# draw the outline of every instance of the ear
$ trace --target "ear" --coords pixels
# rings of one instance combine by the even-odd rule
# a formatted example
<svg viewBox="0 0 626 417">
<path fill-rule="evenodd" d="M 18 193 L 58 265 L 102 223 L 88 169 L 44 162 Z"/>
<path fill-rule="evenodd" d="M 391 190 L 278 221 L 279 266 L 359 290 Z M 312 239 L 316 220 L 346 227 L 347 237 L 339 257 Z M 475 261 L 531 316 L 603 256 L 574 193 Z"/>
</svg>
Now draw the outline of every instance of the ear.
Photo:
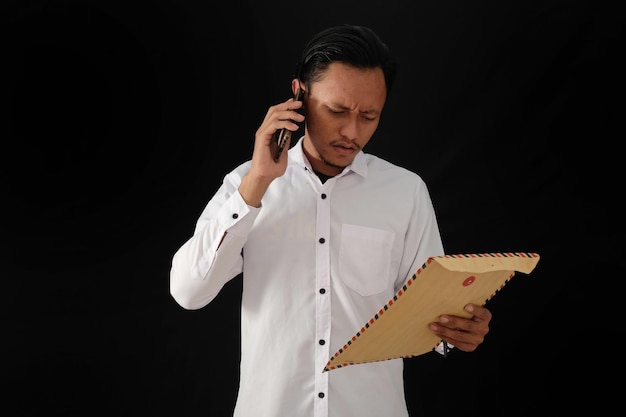
<svg viewBox="0 0 626 417">
<path fill-rule="evenodd" d="M 291 85 L 292 89 L 292 92 L 294 96 L 296 95 L 297 91 L 301 89 L 302 85 L 301 81 L 297 78 L 294 78 L 292 81 Z"/>
</svg>

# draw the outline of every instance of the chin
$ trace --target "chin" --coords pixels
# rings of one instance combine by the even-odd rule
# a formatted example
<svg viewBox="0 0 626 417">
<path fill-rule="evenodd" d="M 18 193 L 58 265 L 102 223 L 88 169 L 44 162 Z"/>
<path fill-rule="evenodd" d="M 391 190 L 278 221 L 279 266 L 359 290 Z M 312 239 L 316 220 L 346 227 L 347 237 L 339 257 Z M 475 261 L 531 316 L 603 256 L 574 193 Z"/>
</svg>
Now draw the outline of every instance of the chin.
<svg viewBox="0 0 626 417">
<path fill-rule="evenodd" d="M 333 160 L 324 158 L 323 161 L 324 162 L 326 166 L 336 169 L 340 172 L 352 162 L 353 158 L 351 158 L 348 162 L 346 159 L 342 158 L 336 158 Z"/>
</svg>

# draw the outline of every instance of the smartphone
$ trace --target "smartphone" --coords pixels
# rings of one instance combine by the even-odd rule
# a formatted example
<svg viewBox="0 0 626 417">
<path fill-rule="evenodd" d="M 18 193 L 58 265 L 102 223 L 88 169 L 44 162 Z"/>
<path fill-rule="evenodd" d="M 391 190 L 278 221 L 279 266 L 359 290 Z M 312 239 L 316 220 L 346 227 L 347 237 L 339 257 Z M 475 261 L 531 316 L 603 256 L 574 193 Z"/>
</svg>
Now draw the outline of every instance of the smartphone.
<svg viewBox="0 0 626 417">
<path fill-rule="evenodd" d="M 271 151 L 275 162 L 278 162 L 283 151 L 287 143 L 291 137 L 292 131 L 284 128 L 277 131 L 274 138 L 270 143 Z M 296 93 L 294 97 L 294 101 L 301 101 L 302 89 L 299 88 Z"/>
</svg>

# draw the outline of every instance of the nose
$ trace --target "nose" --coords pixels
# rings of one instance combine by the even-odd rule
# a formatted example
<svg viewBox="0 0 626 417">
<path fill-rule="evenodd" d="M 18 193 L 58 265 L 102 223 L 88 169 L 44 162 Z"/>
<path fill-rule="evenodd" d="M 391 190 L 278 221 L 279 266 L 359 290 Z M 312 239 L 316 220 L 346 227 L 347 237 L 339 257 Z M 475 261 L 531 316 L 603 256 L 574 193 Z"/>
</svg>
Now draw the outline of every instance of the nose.
<svg viewBox="0 0 626 417">
<path fill-rule="evenodd" d="M 346 118 L 345 123 L 341 127 L 340 132 L 341 136 L 346 138 L 350 140 L 355 140 L 358 136 L 358 115 L 350 115 L 350 117 Z"/>
</svg>

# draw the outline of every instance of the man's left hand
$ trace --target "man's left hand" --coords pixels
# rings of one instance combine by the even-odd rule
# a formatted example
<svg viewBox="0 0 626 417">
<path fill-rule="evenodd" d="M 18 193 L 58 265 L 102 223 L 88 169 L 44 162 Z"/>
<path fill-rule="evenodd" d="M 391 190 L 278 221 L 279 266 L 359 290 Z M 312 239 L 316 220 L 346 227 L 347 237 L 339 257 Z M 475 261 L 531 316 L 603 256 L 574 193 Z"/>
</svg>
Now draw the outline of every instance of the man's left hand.
<svg viewBox="0 0 626 417">
<path fill-rule="evenodd" d="M 469 318 L 447 315 L 440 316 L 439 321 L 429 325 L 432 332 L 446 342 L 460 350 L 468 352 L 472 352 L 483 342 L 485 337 L 489 331 L 489 323 L 492 317 L 491 313 L 487 308 L 472 304 L 468 304 L 464 309 L 473 316 Z"/>
</svg>

